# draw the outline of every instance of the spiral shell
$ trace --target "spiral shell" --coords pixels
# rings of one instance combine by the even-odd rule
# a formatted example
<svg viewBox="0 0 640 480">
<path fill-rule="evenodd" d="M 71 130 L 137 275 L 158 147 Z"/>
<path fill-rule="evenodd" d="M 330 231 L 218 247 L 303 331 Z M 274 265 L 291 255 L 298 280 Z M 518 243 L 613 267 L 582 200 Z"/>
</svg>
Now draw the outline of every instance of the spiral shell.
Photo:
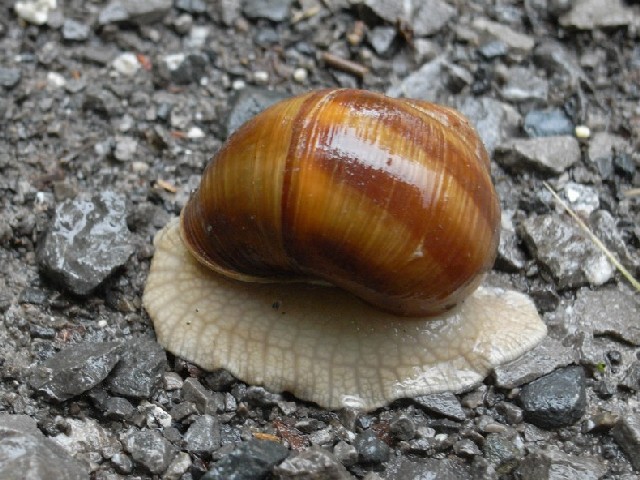
<svg viewBox="0 0 640 480">
<path fill-rule="evenodd" d="M 354 90 L 322 90 L 285 100 L 265 110 L 234 133 L 206 167 L 199 187 L 184 209 L 181 218 L 182 239 L 199 262 L 231 278 L 249 281 L 320 279 L 340 287 L 381 309 L 398 315 L 437 315 L 457 305 L 476 288 L 485 272 L 492 267 L 499 238 L 499 204 L 491 181 L 488 155 L 475 131 L 463 116 L 451 109 L 421 101 L 389 98 L 377 93 Z"/>
</svg>

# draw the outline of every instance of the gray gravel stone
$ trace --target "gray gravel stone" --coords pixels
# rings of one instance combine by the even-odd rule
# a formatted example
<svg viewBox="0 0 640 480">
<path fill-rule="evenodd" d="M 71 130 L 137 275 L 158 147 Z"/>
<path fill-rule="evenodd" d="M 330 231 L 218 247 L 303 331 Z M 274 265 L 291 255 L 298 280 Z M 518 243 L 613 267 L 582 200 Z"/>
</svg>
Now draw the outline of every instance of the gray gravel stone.
<svg viewBox="0 0 640 480">
<path fill-rule="evenodd" d="M 252 439 L 239 445 L 231 452 L 226 455 L 216 463 L 212 467 L 205 475 L 201 477 L 201 480 L 252 480 L 265 478 L 268 473 L 288 456 L 288 449 L 281 444 L 273 441 Z"/>
<path fill-rule="evenodd" d="M 527 113 L 524 120 L 524 131 L 531 137 L 553 137 L 572 136 L 575 128 L 570 118 L 560 109 L 548 109 L 546 110 L 532 110 Z"/>
<path fill-rule="evenodd" d="M 512 106 L 494 99 L 484 97 L 479 99 L 474 97 L 467 97 L 457 105 L 461 112 L 468 117 L 478 132 L 488 152 L 492 157 L 496 146 L 502 142 L 505 138 L 509 138 L 517 133 L 521 120 L 521 116 Z"/>
<path fill-rule="evenodd" d="M 521 67 L 512 67 L 508 72 L 506 84 L 501 88 L 501 95 L 503 99 L 513 102 L 538 101 L 543 102 L 547 101 L 549 85 L 546 79 L 536 76 L 534 72 L 530 69 Z"/>
<path fill-rule="evenodd" d="M 98 23 L 101 25 L 106 25 L 111 23 L 115 23 L 122 22 L 128 20 L 129 15 L 125 7 L 118 0 L 114 0 L 104 7 L 100 12 L 98 18 Z"/>
<path fill-rule="evenodd" d="M 392 436 L 396 439 L 405 441 L 410 440 L 415 436 L 416 430 L 414 422 L 406 415 L 399 415 L 390 422 L 389 427 L 389 431 Z"/>
<path fill-rule="evenodd" d="M 126 136 L 119 136 L 115 138 L 116 145 L 115 143 L 114 157 L 118 160 L 124 162 L 128 162 L 134 159 L 137 148 L 138 143 L 136 139 L 132 137 Z"/>
<path fill-rule="evenodd" d="M 573 307 L 565 319 L 565 328 L 570 332 L 587 332 L 594 336 L 609 336 L 617 338 L 636 346 L 640 346 L 640 327 L 638 323 L 638 314 L 640 310 L 640 306 L 634 294 L 613 287 L 594 291 L 586 288 L 578 291 Z"/>
<path fill-rule="evenodd" d="M 456 15 L 457 11 L 451 4 L 441 0 L 423 0 L 419 2 L 414 2 L 415 10 L 406 18 L 412 27 L 413 33 L 417 36 L 429 36 L 438 32 Z M 393 23 L 397 23 L 394 19 Z"/>
<path fill-rule="evenodd" d="M 196 378 L 187 378 L 184 382 L 182 389 L 183 399 L 188 402 L 193 402 L 196 406 L 198 411 L 202 414 L 214 414 L 219 411 L 224 411 L 224 399 L 222 394 L 215 394 L 206 389 Z"/>
<path fill-rule="evenodd" d="M 54 355 L 42 363 L 36 366 L 29 379 L 30 386 L 51 400 L 63 401 L 85 392 L 102 382 L 120 359 L 121 344 L 113 342 L 105 343 L 92 343 L 86 342 L 72 345 Z"/>
<path fill-rule="evenodd" d="M 207 7 L 206 3 L 202 0 L 176 0 L 174 5 L 177 9 L 188 12 L 188 13 L 197 14 L 205 13 L 207 11 Z"/>
<path fill-rule="evenodd" d="M 518 465 L 523 455 L 521 451 L 516 446 L 513 441 L 499 434 L 489 434 L 487 437 L 483 446 L 483 453 L 486 460 L 493 465 L 495 470 L 498 475 L 506 475 L 512 472 Z"/>
<path fill-rule="evenodd" d="M 62 30 L 62 35 L 65 40 L 82 41 L 86 40 L 88 37 L 90 32 L 90 28 L 88 25 L 84 24 L 72 19 L 65 19 Z"/>
<path fill-rule="evenodd" d="M 61 447 L 44 436 L 37 427 L 36 421 L 25 415 L 12 415 L 5 413 L 0 413 L 0 477 L 4 480 L 45 479 L 68 480 L 83 480 L 89 478 L 89 472 L 85 466 L 73 458 Z"/>
<path fill-rule="evenodd" d="M 135 462 L 143 466 L 153 474 L 161 474 L 166 470 L 175 455 L 175 450 L 171 445 L 159 432 L 151 430 L 145 430 L 130 433 L 123 444 Z"/>
<path fill-rule="evenodd" d="M 349 467 L 357 463 L 358 459 L 358 453 L 356 448 L 352 445 L 345 442 L 341 440 L 334 446 L 333 451 L 334 456 L 346 467 Z"/>
<path fill-rule="evenodd" d="M 500 164 L 516 172 L 525 172 L 532 169 L 544 174 L 560 174 L 580 160 L 581 154 L 578 142 L 573 136 L 557 136 L 553 137 L 518 139 L 511 139 L 497 146 L 494 158 Z"/>
<path fill-rule="evenodd" d="M 520 240 L 516 233 L 511 220 L 503 210 L 502 215 L 502 225 L 497 255 L 495 263 L 495 268 L 503 271 L 512 272 L 517 272 L 525 268 L 526 258 L 520 246 Z"/>
<path fill-rule="evenodd" d="M 458 421 L 464 421 L 466 418 L 466 414 L 461 405 L 457 396 L 450 392 L 442 392 L 433 394 L 418 396 L 413 399 L 414 402 L 421 407 L 433 413 Z"/>
<path fill-rule="evenodd" d="M 539 450 L 539 451 L 529 454 L 521 463 L 517 470 L 518 477 L 522 480 L 565 480 L 569 479 L 592 480 L 597 480 L 603 476 L 607 471 L 607 467 L 595 457 L 585 455 L 575 456 L 567 454 L 557 450 Z"/>
<path fill-rule="evenodd" d="M 437 458 L 411 459 L 405 456 L 397 456 L 391 460 L 383 474 L 383 478 L 389 480 L 409 479 L 466 480 L 471 480 L 476 477 L 472 473 L 470 468 L 463 460 L 455 458 L 435 459 Z"/>
<path fill-rule="evenodd" d="M 637 254 L 631 252 L 628 247 L 619 230 L 615 218 L 606 210 L 597 210 L 592 212 L 589 218 L 589 223 L 597 237 L 611 250 L 617 254 L 619 259 L 624 266 L 633 271 L 640 265 L 640 259 Z"/>
<path fill-rule="evenodd" d="M 378 55 L 385 56 L 391 52 L 391 48 L 395 38 L 396 38 L 396 28 L 392 26 L 378 26 L 367 32 L 367 38 L 374 50 Z"/>
<path fill-rule="evenodd" d="M 495 368 L 494 373 L 495 382 L 496 386 L 506 389 L 511 389 L 530 382 L 559 368 L 573 363 L 577 360 L 576 355 L 573 349 L 565 346 L 559 341 L 551 337 L 547 336 L 540 344 L 530 351 L 513 361 Z"/>
<path fill-rule="evenodd" d="M 139 25 L 150 24 L 161 20 L 170 10 L 172 6 L 172 0 L 146 0 L 142 2 L 138 0 L 115 0 L 120 2 L 126 11 L 128 16 L 128 20 Z"/>
<path fill-rule="evenodd" d="M 554 428 L 572 425 L 584 415 L 586 409 L 585 374 L 583 368 L 578 366 L 572 366 L 555 371 L 524 386 L 521 391 L 520 400 L 526 420 L 542 428 Z"/>
<path fill-rule="evenodd" d="M 561 43 L 555 40 L 548 39 L 544 39 L 534 48 L 533 57 L 537 66 L 544 68 L 549 75 L 556 75 L 567 78 L 570 85 L 578 86 L 579 83 L 584 83 L 590 85 L 588 78 L 582 69 L 576 57 L 575 52 L 569 50 Z"/>
<path fill-rule="evenodd" d="M 368 465 L 376 465 L 388 461 L 390 456 L 390 450 L 388 445 L 377 437 L 373 431 L 368 430 L 359 434 L 358 435 L 353 443 L 358 453 L 359 464 Z"/>
<path fill-rule="evenodd" d="M 227 117 L 226 133 L 228 137 L 239 128 L 242 124 L 268 107 L 279 101 L 289 97 L 286 93 L 251 87 L 243 90 L 236 95 L 231 101 L 231 107 Z"/>
<path fill-rule="evenodd" d="M 473 28 L 478 32 L 482 43 L 493 40 L 499 41 L 508 47 L 509 51 L 518 54 L 529 54 L 533 48 L 535 43 L 533 37 L 523 33 L 517 32 L 506 25 L 489 20 L 479 15 L 472 23 Z"/>
<path fill-rule="evenodd" d="M 608 281 L 613 276 L 613 269 L 604 255 L 575 223 L 566 217 L 560 217 L 554 214 L 548 214 L 527 218 L 521 225 L 521 235 L 530 253 L 540 264 L 544 273 L 550 275 L 559 289 L 578 287 L 586 284 L 600 285 Z"/>
<path fill-rule="evenodd" d="M 614 167 L 614 158 L 620 154 L 628 154 L 632 151 L 629 143 L 622 137 L 605 132 L 596 132 L 589 141 L 588 154 L 588 158 L 598 169 L 604 179 L 608 179 L 612 178 Z"/>
<path fill-rule="evenodd" d="M 116 395 L 139 398 L 149 398 L 162 383 L 162 375 L 167 366 L 165 350 L 156 342 L 145 338 L 136 338 L 124 343 L 121 360 L 109 376 L 106 382 L 106 386 L 110 392 Z"/>
<path fill-rule="evenodd" d="M 640 470 L 640 442 L 640 417 L 634 412 L 626 415 L 618 420 L 611 432 L 612 436 L 624 451 L 636 470 Z"/>
<path fill-rule="evenodd" d="M 560 25 L 583 30 L 590 30 L 595 28 L 612 27 L 618 27 L 628 25 L 634 20 L 634 12 L 630 9 L 626 8 L 621 0 L 578 0 L 573 3 L 572 9 L 566 14 L 559 19 Z"/>
<path fill-rule="evenodd" d="M 15 87 L 21 79 L 21 71 L 19 68 L 5 67 L 0 67 L 0 86 L 5 87 L 9 89 Z"/>
<path fill-rule="evenodd" d="M 165 472 L 162 477 L 163 480 L 178 480 L 182 479 L 184 474 L 188 472 L 188 471 L 192 465 L 192 460 L 188 453 L 184 452 L 179 452 L 169 466 Z"/>
<path fill-rule="evenodd" d="M 313 446 L 295 456 L 287 458 L 280 464 L 274 468 L 274 475 L 276 479 L 283 480 L 348 480 L 354 478 L 336 458 L 335 456 L 322 448 Z"/>
<path fill-rule="evenodd" d="M 417 71 L 412 73 L 398 83 L 387 89 L 386 94 L 391 97 L 403 97 L 434 102 L 438 101 L 444 94 L 447 91 L 444 82 L 443 68 L 446 63 L 445 57 L 441 56 L 425 64 Z"/>
<path fill-rule="evenodd" d="M 199 454 L 203 454 L 217 450 L 220 446 L 221 437 L 220 432 L 220 427 L 216 417 L 209 415 L 203 415 L 197 417 L 194 422 L 189 427 L 184 436 L 184 440 L 186 443 L 186 450 L 191 453 Z"/>
<path fill-rule="evenodd" d="M 266 19 L 275 22 L 280 22 L 285 20 L 288 18 L 291 6 L 292 0 L 244 0 L 242 10 L 245 16 L 252 19 Z"/>
<path fill-rule="evenodd" d="M 53 222 L 37 252 L 38 262 L 43 273 L 68 290 L 77 295 L 87 295 L 98 286 L 119 267 L 127 261 L 135 249 L 126 222 L 125 197 L 119 194 L 105 191 L 86 199 L 67 200 L 57 207 Z"/>
</svg>

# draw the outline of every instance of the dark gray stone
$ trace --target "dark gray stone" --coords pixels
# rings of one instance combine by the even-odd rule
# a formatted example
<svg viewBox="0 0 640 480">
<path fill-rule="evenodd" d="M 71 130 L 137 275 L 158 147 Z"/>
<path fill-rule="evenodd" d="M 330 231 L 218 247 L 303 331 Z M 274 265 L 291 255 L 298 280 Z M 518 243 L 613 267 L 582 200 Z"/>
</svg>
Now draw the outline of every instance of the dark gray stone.
<svg viewBox="0 0 640 480">
<path fill-rule="evenodd" d="M 65 19 L 62 30 L 62 35 L 65 40 L 79 41 L 83 41 L 87 39 L 89 35 L 90 31 L 90 27 L 87 25 L 79 22 L 72 19 Z"/>
<path fill-rule="evenodd" d="M 587 284 L 600 285 L 609 280 L 613 274 L 613 270 L 606 257 L 571 219 L 562 218 L 554 214 L 546 214 L 527 218 L 521 225 L 520 233 L 530 253 L 542 267 L 542 272 L 552 278 L 559 289 L 572 288 Z"/>
<path fill-rule="evenodd" d="M 614 159 L 620 155 L 626 155 L 631 153 L 631 145 L 622 137 L 605 132 L 597 132 L 591 138 L 589 142 L 588 155 L 588 160 L 595 165 L 605 181 L 612 178 L 614 169 Z"/>
<path fill-rule="evenodd" d="M 636 412 L 630 413 L 619 419 L 617 423 L 611 431 L 612 436 L 624 451 L 636 470 L 640 470 L 640 455 L 637 453 L 640 452 L 640 419 Z"/>
<path fill-rule="evenodd" d="M 436 458 L 415 459 L 411 459 L 403 455 L 392 458 L 383 474 L 383 478 L 387 480 L 412 479 L 465 480 L 472 480 L 474 477 L 470 469 L 463 460 L 455 458 L 435 459 Z"/>
<path fill-rule="evenodd" d="M 127 399 L 120 397 L 108 397 L 102 406 L 105 417 L 117 420 L 130 420 L 134 415 L 136 411 L 135 407 Z"/>
<path fill-rule="evenodd" d="M 556 75 L 562 77 L 566 77 L 571 85 L 577 85 L 582 82 L 588 85 L 589 81 L 587 76 L 581 68 L 574 52 L 568 50 L 559 41 L 548 39 L 544 39 L 534 48 L 533 57 L 536 65 L 546 70 L 549 75 Z"/>
<path fill-rule="evenodd" d="M 389 427 L 389 431 L 392 436 L 396 439 L 405 441 L 410 440 L 415 436 L 415 432 L 416 428 L 414 423 L 408 416 L 404 415 L 399 415 L 390 422 Z"/>
<path fill-rule="evenodd" d="M 540 344 L 530 351 L 513 361 L 502 365 L 494 369 L 495 386 L 506 389 L 511 389 L 532 381 L 561 367 L 564 367 L 577 361 L 576 355 L 573 349 L 565 346 L 559 341 L 547 335 Z"/>
<path fill-rule="evenodd" d="M 289 16 L 292 0 L 244 0 L 242 11 L 244 15 L 251 19 L 265 19 L 277 22 L 285 21 Z"/>
<path fill-rule="evenodd" d="M 45 437 L 38 429 L 35 420 L 25 415 L 12 415 L 0 412 L 0 477 L 4 480 L 45 479 L 68 480 L 83 480 L 89 478 L 89 472 L 85 465 L 81 464 L 68 454 L 66 450 L 54 442 Z"/>
<path fill-rule="evenodd" d="M 506 475 L 512 472 L 518 465 L 523 455 L 521 451 L 516 446 L 513 441 L 498 434 L 490 434 L 487 437 L 483 446 L 483 453 L 486 460 L 492 464 L 497 474 L 502 475 Z"/>
<path fill-rule="evenodd" d="M 100 88 L 96 86 L 92 86 L 88 88 L 83 100 L 83 109 L 92 111 L 97 114 L 109 117 L 120 116 L 123 111 L 120 100 L 111 92 L 105 89 Z"/>
<path fill-rule="evenodd" d="M 236 95 L 231 101 L 231 106 L 230 111 L 227 117 L 226 134 L 229 136 L 248 120 L 275 103 L 290 96 L 286 93 L 257 88 L 245 88 Z"/>
<path fill-rule="evenodd" d="M 581 156 L 580 148 L 577 140 L 571 136 L 518 139 L 510 139 L 497 146 L 494 157 L 497 162 L 513 171 L 520 173 L 532 170 L 551 175 L 563 173 L 566 169 L 578 162 Z"/>
<path fill-rule="evenodd" d="M 524 386 L 520 395 L 520 401 L 526 420 L 542 428 L 555 428 L 572 425 L 584 415 L 586 409 L 585 374 L 583 368 L 578 366 L 572 366 L 555 371 Z"/>
<path fill-rule="evenodd" d="M 368 430 L 359 434 L 358 434 L 354 442 L 358 455 L 359 463 L 371 466 L 380 464 L 389 460 L 390 456 L 390 449 L 388 445 L 377 437 L 373 431 Z"/>
<path fill-rule="evenodd" d="M 589 223 L 597 237 L 611 250 L 617 254 L 620 261 L 623 265 L 632 271 L 640 264 L 640 260 L 636 254 L 630 251 L 617 226 L 616 221 L 608 211 L 604 210 L 596 210 L 589 216 Z"/>
<path fill-rule="evenodd" d="M 155 341 L 144 338 L 136 338 L 124 344 L 121 360 L 109 376 L 105 384 L 109 391 L 113 394 L 139 398 L 150 398 L 162 382 L 162 375 L 167 366 L 166 354 L 163 348 Z"/>
<path fill-rule="evenodd" d="M 334 447 L 333 452 L 335 456 L 345 467 L 349 467 L 357 463 L 358 459 L 358 454 L 357 450 L 353 445 L 349 444 L 344 441 L 339 441 Z"/>
<path fill-rule="evenodd" d="M 128 20 L 139 25 L 154 23 L 161 20 L 172 8 L 172 0 L 147 0 L 143 1 L 135 0 L 119 0 L 126 11 L 128 15 Z"/>
<path fill-rule="evenodd" d="M 281 480 L 349 480 L 354 478 L 336 458 L 334 455 L 319 447 L 313 446 L 295 456 L 287 458 L 279 465 L 274 468 L 274 475 L 276 479 Z"/>
<path fill-rule="evenodd" d="M 150 430 L 145 430 L 132 433 L 128 435 L 124 443 L 125 448 L 132 458 L 137 464 L 141 465 L 154 474 L 161 474 L 166 470 L 176 453 L 171 445 L 159 432 Z"/>
<path fill-rule="evenodd" d="M 8 67 L 0 67 L 0 85 L 9 89 L 15 87 L 21 79 L 21 73 L 20 69 L 16 68 Z"/>
<path fill-rule="evenodd" d="M 178 53 L 176 54 L 166 55 L 159 61 L 157 70 L 158 76 L 168 82 L 184 85 L 194 82 L 198 82 L 204 75 L 208 62 L 206 55 L 199 53 Z"/>
<path fill-rule="evenodd" d="M 105 343 L 88 343 L 75 344 L 55 354 L 40 364 L 36 366 L 29 379 L 30 386 L 51 400 L 63 401 L 85 392 L 102 382 L 120 359 L 121 344 L 113 342 Z"/>
<path fill-rule="evenodd" d="M 221 440 L 220 426 L 216 417 L 209 415 L 203 415 L 197 417 L 194 422 L 189 427 L 184 436 L 184 440 L 186 443 L 186 450 L 191 453 L 200 454 L 210 453 L 219 448 Z"/>
<path fill-rule="evenodd" d="M 433 394 L 418 396 L 413 399 L 415 403 L 433 413 L 458 421 L 464 421 L 466 418 L 466 414 L 463 409 L 457 396 L 450 392 L 442 392 Z"/>
<path fill-rule="evenodd" d="M 532 110 L 527 113 L 524 120 L 524 131 L 531 137 L 573 136 L 575 128 L 570 118 L 560 109 L 551 109 L 547 110 Z"/>
<path fill-rule="evenodd" d="M 501 230 L 497 256 L 495 263 L 495 267 L 496 269 L 508 272 L 517 272 L 525 268 L 526 258 L 520 246 L 520 240 L 513 228 L 508 229 L 503 227 Z"/>
<path fill-rule="evenodd" d="M 601 460 L 596 457 L 583 454 L 579 456 L 569 455 L 559 451 L 550 449 L 551 450 L 541 450 L 527 455 L 516 470 L 517 478 L 524 480 L 565 480 L 569 479 L 592 480 L 599 480 L 607 471 L 607 467 Z"/>
<path fill-rule="evenodd" d="M 461 457 L 472 458 L 481 454 L 481 452 L 477 445 L 473 441 L 469 439 L 462 439 L 454 443 L 453 450 L 455 454 Z"/>
<path fill-rule="evenodd" d="M 188 378 L 184 381 L 182 389 L 183 399 L 185 401 L 194 403 L 201 414 L 213 414 L 224 411 L 224 396 L 220 393 L 214 393 L 208 390 L 195 378 Z"/>
<path fill-rule="evenodd" d="M 273 441 L 252 439 L 239 445 L 236 449 L 226 455 L 216 463 L 212 467 L 205 475 L 201 477 L 201 480 L 253 480 L 266 478 L 268 473 L 288 456 L 289 452 L 282 444 Z"/>
</svg>

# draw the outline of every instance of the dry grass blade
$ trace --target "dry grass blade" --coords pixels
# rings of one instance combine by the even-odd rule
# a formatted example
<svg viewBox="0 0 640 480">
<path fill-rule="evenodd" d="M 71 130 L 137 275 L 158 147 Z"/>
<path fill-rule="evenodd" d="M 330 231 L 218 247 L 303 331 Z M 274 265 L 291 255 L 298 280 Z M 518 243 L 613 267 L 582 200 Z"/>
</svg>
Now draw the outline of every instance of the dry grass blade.
<svg viewBox="0 0 640 480">
<path fill-rule="evenodd" d="M 545 188 L 547 188 L 554 198 L 568 213 L 578 224 L 589 237 L 594 244 L 602 251 L 616 268 L 639 293 L 640 291 L 640 283 L 633 276 L 618 260 L 615 256 L 590 229 L 586 224 L 570 207 L 554 190 L 547 182 L 543 182 Z"/>
</svg>

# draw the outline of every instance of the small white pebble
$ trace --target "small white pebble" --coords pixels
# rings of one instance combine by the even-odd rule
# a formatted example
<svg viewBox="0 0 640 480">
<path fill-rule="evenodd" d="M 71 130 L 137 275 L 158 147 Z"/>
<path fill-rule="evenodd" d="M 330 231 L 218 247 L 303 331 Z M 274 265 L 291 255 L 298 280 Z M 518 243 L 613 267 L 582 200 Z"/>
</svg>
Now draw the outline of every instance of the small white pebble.
<svg viewBox="0 0 640 480">
<path fill-rule="evenodd" d="M 146 163 L 141 161 L 135 161 L 131 163 L 132 172 L 137 173 L 144 173 L 148 171 L 150 166 Z"/>
<path fill-rule="evenodd" d="M 269 75 L 268 72 L 264 71 L 255 71 L 253 77 L 256 84 L 264 84 L 268 83 L 269 79 Z"/>
<path fill-rule="evenodd" d="M 588 126 L 584 125 L 577 125 L 575 128 L 575 136 L 578 138 L 582 139 L 586 139 L 590 137 L 590 130 Z"/>
<path fill-rule="evenodd" d="M 56 9 L 57 5 L 56 0 L 25 0 L 27 1 L 16 2 L 14 8 L 17 15 L 22 19 L 36 25 L 42 25 L 47 22 L 49 10 Z"/>
<path fill-rule="evenodd" d="M 308 73 L 306 69 L 304 68 L 296 68 L 293 74 L 293 78 L 296 82 L 301 83 L 307 82 L 306 81 L 308 77 Z"/>
<path fill-rule="evenodd" d="M 47 75 L 47 84 L 52 87 L 56 88 L 60 88 L 65 86 L 66 82 L 65 78 L 60 74 L 56 72 L 48 72 Z"/>
<path fill-rule="evenodd" d="M 130 53 L 123 53 L 114 59 L 112 63 L 113 68 L 119 73 L 126 76 L 131 76 L 135 74 L 138 70 L 140 66 L 137 58 L 135 54 L 128 52 Z"/>
<path fill-rule="evenodd" d="M 233 81 L 232 86 L 233 90 L 237 90 L 236 91 L 244 89 L 246 85 L 244 81 L 245 80 L 238 79 Z"/>
<path fill-rule="evenodd" d="M 197 127 L 191 127 L 187 133 L 187 137 L 193 139 L 205 138 L 205 134 L 201 128 Z"/>
<path fill-rule="evenodd" d="M 108 324 L 106 320 L 103 319 L 98 321 L 98 327 L 101 328 L 105 328 L 107 325 Z"/>
</svg>

